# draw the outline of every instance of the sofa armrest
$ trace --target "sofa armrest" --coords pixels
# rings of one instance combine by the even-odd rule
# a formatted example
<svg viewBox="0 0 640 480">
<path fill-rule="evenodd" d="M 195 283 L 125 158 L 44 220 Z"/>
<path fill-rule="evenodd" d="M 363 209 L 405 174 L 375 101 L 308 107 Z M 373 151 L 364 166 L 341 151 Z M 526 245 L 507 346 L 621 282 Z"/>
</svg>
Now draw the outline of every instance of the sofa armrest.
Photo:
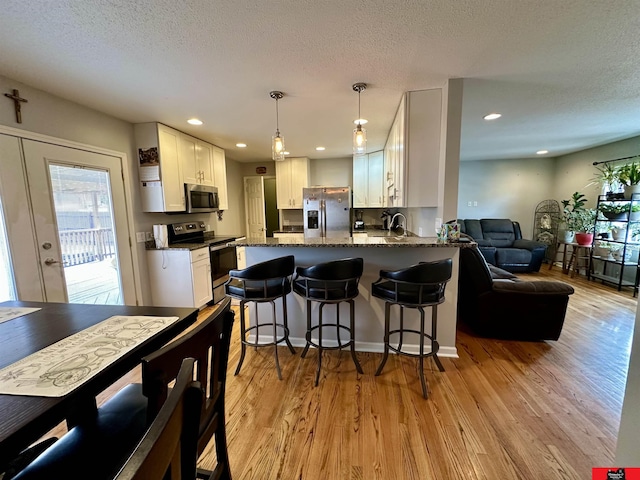
<svg viewBox="0 0 640 480">
<path fill-rule="evenodd" d="M 565 283 L 556 281 L 522 281 L 518 282 L 508 281 L 493 281 L 493 292 L 500 294 L 517 294 L 540 295 L 570 295 L 574 293 L 573 287 Z"/>
<path fill-rule="evenodd" d="M 526 249 L 532 251 L 538 248 L 542 248 L 546 250 L 547 246 L 546 244 L 537 241 L 524 239 L 516 239 L 513 244 L 513 248 L 517 248 Z"/>
<path fill-rule="evenodd" d="M 478 242 L 478 249 L 488 264 L 496 265 L 496 247 L 491 247 L 481 246 Z"/>
</svg>

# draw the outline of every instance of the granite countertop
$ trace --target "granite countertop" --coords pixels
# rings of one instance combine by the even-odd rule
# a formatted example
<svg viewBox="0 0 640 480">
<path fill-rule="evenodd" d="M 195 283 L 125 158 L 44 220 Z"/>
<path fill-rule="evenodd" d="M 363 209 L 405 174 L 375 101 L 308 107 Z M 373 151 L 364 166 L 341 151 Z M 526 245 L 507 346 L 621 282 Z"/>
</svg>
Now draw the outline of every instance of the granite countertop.
<svg viewBox="0 0 640 480">
<path fill-rule="evenodd" d="M 348 247 L 399 248 L 418 248 L 422 247 L 433 248 L 468 248 L 477 245 L 474 241 L 469 243 L 441 241 L 434 237 L 398 236 L 391 236 L 385 236 L 342 238 L 307 238 L 303 239 L 289 238 L 268 238 L 264 241 L 257 241 L 248 239 L 232 242 L 228 245 L 234 246 L 253 247 Z"/>
</svg>

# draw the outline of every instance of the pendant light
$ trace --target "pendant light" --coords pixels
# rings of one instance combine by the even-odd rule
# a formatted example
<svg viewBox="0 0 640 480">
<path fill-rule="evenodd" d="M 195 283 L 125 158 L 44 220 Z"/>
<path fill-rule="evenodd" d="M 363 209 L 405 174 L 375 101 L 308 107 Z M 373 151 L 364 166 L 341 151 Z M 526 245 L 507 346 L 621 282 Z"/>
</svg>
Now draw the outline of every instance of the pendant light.
<svg viewBox="0 0 640 480">
<path fill-rule="evenodd" d="M 272 159 L 277 162 L 280 161 L 284 161 L 285 158 L 284 153 L 285 151 L 284 140 L 279 131 L 278 99 L 283 98 L 284 94 L 279 91 L 270 91 L 270 97 L 276 100 L 276 130 L 275 134 L 272 138 Z"/>
<path fill-rule="evenodd" d="M 357 125 L 353 132 L 353 153 L 357 155 L 366 153 L 366 130 L 362 128 L 362 119 L 360 113 L 360 93 L 366 89 L 367 85 L 364 83 L 357 83 L 352 86 L 354 91 L 358 92 L 358 114 Z"/>
</svg>

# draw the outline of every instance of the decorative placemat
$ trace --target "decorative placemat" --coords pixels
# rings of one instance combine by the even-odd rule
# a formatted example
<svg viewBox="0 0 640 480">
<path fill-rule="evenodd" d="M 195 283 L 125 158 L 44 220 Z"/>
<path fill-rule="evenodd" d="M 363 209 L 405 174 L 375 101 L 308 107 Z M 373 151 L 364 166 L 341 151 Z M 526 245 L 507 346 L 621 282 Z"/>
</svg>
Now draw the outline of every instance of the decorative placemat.
<svg viewBox="0 0 640 480">
<path fill-rule="evenodd" d="M 0 307 L 0 323 L 32 313 L 36 311 L 41 310 L 41 308 L 14 307 L 13 307 Z"/>
<path fill-rule="evenodd" d="M 123 316 L 113 316 L 96 325 L 63 339 L 0 370 L 0 394 L 54 397 L 64 396 L 87 381 L 134 347 L 177 321 L 179 317 Z"/>
</svg>

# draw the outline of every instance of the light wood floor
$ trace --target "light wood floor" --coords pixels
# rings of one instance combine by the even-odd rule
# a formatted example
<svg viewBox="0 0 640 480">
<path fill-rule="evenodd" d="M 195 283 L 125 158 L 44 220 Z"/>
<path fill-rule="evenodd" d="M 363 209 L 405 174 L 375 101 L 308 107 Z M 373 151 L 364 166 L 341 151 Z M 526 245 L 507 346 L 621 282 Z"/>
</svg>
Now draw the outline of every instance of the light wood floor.
<svg viewBox="0 0 640 480">
<path fill-rule="evenodd" d="M 304 360 L 281 347 L 280 356 L 284 379 L 278 381 L 271 349 L 248 350 L 241 374 L 232 376 L 239 356 L 238 325 L 236 321 L 229 363 L 227 403 L 227 427 L 231 469 L 234 480 L 419 479 L 469 480 L 476 479 L 590 479 L 592 466 L 612 466 L 621 411 L 636 304 L 630 290 L 621 292 L 577 277 L 573 279 L 543 265 L 543 271 L 523 278 L 564 280 L 575 287 L 559 342 L 522 342 L 481 339 L 459 329 L 457 343 L 459 359 L 441 358 L 446 371 L 441 374 L 430 359 L 425 365 L 430 399 L 422 399 L 416 359 L 391 356 L 381 377 L 374 376 L 381 354 L 358 353 L 365 374 L 357 374 L 348 352 L 326 352 L 319 387 L 313 387 L 316 362 L 315 350 Z M 206 454 L 200 461 L 205 468 L 209 461 Z"/>
</svg>

